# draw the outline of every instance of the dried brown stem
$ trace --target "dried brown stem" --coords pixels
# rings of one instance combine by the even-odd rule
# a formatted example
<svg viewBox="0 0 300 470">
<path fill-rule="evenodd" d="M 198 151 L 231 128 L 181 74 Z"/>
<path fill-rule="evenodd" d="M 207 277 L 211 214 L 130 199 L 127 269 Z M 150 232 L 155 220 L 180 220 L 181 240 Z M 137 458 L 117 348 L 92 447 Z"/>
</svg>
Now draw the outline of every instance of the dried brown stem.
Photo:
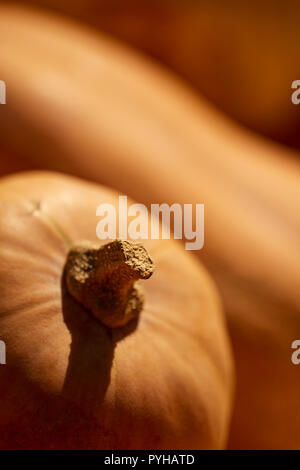
<svg viewBox="0 0 300 470">
<path fill-rule="evenodd" d="M 68 291 L 70 295 L 87 309 L 106 326 L 114 328 L 123 326 L 133 319 L 137 318 L 143 307 L 144 297 L 141 287 L 137 281 L 141 279 L 148 279 L 154 271 L 154 265 L 146 250 L 140 243 L 124 240 L 116 240 L 105 245 L 101 246 L 87 242 L 83 242 L 71 248 L 67 260 L 65 270 L 65 278 Z"/>
</svg>

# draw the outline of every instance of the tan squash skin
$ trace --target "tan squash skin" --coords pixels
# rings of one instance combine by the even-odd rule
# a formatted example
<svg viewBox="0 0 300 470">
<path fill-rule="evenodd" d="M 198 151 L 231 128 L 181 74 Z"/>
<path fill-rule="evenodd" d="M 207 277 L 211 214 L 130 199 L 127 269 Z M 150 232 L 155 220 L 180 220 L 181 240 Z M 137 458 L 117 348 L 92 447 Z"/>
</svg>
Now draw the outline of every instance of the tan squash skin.
<svg viewBox="0 0 300 470">
<path fill-rule="evenodd" d="M 222 119 L 181 85 L 155 66 L 150 65 L 104 38 L 58 20 L 2 7 L 0 11 L 0 52 L 1 72 L 10 92 L 8 104 L 0 108 L 0 137 L 3 143 L 21 155 L 26 154 L 30 163 L 37 166 L 67 171 L 113 186 L 144 203 L 205 203 L 205 247 L 199 254 L 217 282 L 223 297 L 237 364 L 237 394 L 230 446 L 234 448 L 300 448 L 300 419 L 297 415 L 300 380 L 299 370 L 291 362 L 291 342 L 300 337 L 300 307 L 299 284 L 300 275 L 299 234 L 300 167 L 295 155 L 283 149 L 256 139 Z"/>
<path fill-rule="evenodd" d="M 101 203 L 118 204 L 118 194 L 103 187 L 63 175 L 33 172 L 0 179 L 0 281 L 1 287 L 0 310 L 0 338 L 6 342 L 8 364 L 0 366 L 1 403 L 0 412 L 0 448 L 23 448 L 162 449 L 218 449 L 224 447 L 228 431 L 232 392 L 232 363 L 229 345 L 217 292 L 208 274 L 176 241 L 145 241 L 144 245 L 155 260 L 156 270 L 151 279 L 143 282 L 146 302 L 137 325 L 112 330 L 105 327 L 61 289 L 61 281 L 66 255 L 69 249 L 66 239 L 73 243 L 83 240 L 96 241 L 96 208 Z"/>
</svg>

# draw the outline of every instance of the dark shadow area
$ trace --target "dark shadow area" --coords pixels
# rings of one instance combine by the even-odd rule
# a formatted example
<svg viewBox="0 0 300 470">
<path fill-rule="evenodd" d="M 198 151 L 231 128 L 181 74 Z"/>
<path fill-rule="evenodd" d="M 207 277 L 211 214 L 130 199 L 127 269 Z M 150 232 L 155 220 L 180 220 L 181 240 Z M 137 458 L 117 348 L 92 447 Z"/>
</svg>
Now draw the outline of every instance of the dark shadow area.
<svg viewBox="0 0 300 470">
<path fill-rule="evenodd" d="M 64 320 L 70 332 L 72 340 L 71 341 L 68 367 L 66 373 L 62 394 L 67 399 L 80 405 L 85 414 L 98 414 L 110 382 L 111 371 L 113 363 L 115 348 L 118 342 L 136 330 L 138 321 L 133 321 L 124 327 L 115 329 L 110 329 L 103 325 L 69 295 L 65 284 L 64 275 L 62 281 L 62 312 Z"/>
</svg>

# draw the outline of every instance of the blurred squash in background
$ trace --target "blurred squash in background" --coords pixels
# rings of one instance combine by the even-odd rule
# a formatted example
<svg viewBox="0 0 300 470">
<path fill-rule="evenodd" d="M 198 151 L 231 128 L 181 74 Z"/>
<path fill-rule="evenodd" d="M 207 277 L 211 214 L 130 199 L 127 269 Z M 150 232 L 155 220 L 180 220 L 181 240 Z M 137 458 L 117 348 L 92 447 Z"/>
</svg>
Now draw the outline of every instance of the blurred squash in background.
<svg viewBox="0 0 300 470">
<path fill-rule="evenodd" d="M 300 448 L 300 418 L 297 414 L 300 389 L 300 372 L 291 362 L 291 343 L 300 336 L 300 307 L 299 284 L 300 275 L 299 238 L 300 163 L 295 153 L 257 138 L 235 126 L 213 110 L 170 75 L 101 35 L 47 14 L 2 7 L 0 11 L 0 53 L 1 73 L 9 90 L 7 105 L 0 108 L 0 136 L 3 147 L 15 154 L 27 158 L 28 166 L 61 170 L 104 183 L 145 203 L 205 203 L 205 248 L 198 254 L 212 274 L 220 289 L 225 306 L 237 367 L 237 391 L 230 446 L 234 448 Z"/>
<path fill-rule="evenodd" d="M 224 3 L 217 0 L 91 0 L 29 0 L 22 2 L 52 8 L 77 18 L 115 36 L 158 59 L 189 81 L 207 98 L 230 116 L 251 129 L 285 144 L 300 148 L 300 106 L 293 105 L 291 101 L 291 83 L 300 77 L 299 47 L 300 39 L 300 3 L 296 0 L 291 0 L 275 2 L 271 0 L 228 0 Z"/>
</svg>

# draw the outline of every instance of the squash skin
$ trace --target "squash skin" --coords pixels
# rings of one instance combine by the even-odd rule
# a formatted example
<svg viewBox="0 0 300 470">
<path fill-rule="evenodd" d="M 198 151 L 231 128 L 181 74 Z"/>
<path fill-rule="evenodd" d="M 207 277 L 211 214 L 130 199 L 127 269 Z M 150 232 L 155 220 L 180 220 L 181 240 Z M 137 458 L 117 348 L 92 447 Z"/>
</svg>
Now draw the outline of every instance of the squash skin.
<svg viewBox="0 0 300 470">
<path fill-rule="evenodd" d="M 222 119 L 181 85 L 157 68 L 149 65 L 106 39 L 55 19 L 46 19 L 36 13 L 28 13 L 24 24 L 24 13 L 1 9 L 0 41 L 6 45 L 1 50 L 2 71 L 11 90 L 10 104 L 0 111 L 0 137 L 8 147 L 27 155 L 30 164 L 69 172 L 113 186 L 146 204 L 167 202 L 194 203 L 204 202 L 206 206 L 206 245 L 199 255 L 215 279 L 223 298 L 237 366 L 237 394 L 230 443 L 230 448 L 258 448 L 267 449 L 300 448 L 300 425 L 296 415 L 300 384 L 298 369 L 291 362 L 291 342 L 300 335 L 300 302 L 298 285 L 300 276 L 299 243 L 300 216 L 297 206 L 300 196 L 299 164 L 294 153 L 254 138 Z M 17 129 L 24 132 L 19 141 L 12 138 Z M 26 62 L 20 59 L 26 52 Z M 39 155 L 43 147 L 43 160 Z"/>
<path fill-rule="evenodd" d="M 112 330 L 103 326 L 64 291 L 61 281 L 67 251 L 66 236 L 72 243 L 84 239 L 96 241 L 96 207 L 103 201 L 117 206 L 118 194 L 101 186 L 57 174 L 33 172 L 0 179 L 0 214 L 5 223 L 0 228 L 0 279 L 1 285 L 0 314 L 0 331 L 7 348 L 7 364 L 0 367 L 1 400 L 0 419 L 0 449 L 82 449 L 204 449 L 223 448 L 226 442 L 229 424 L 233 385 L 233 370 L 230 348 L 217 292 L 207 272 L 175 241 L 144 241 L 156 262 L 156 274 L 144 284 L 146 303 L 137 326 Z"/>
</svg>

